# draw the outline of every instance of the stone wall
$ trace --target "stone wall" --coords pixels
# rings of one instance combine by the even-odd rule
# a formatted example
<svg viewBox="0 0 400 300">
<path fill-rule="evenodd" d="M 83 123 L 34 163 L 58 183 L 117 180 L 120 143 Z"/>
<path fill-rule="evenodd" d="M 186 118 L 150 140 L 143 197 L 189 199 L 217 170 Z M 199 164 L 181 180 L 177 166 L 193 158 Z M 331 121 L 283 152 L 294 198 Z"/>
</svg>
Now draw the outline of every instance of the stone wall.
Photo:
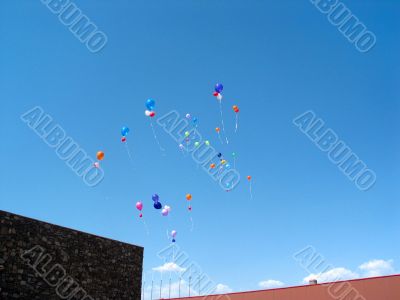
<svg viewBox="0 0 400 300">
<path fill-rule="evenodd" d="M 136 300 L 140 299 L 143 256 L 143 248 L 50 224 L 6 212 L 0 210 L 0 299 L 21 299 L 34 300 L 69 299 L 73 300 L 82 299 L 88 300 L 95 299 L 129 299 Z"/>
</svg>

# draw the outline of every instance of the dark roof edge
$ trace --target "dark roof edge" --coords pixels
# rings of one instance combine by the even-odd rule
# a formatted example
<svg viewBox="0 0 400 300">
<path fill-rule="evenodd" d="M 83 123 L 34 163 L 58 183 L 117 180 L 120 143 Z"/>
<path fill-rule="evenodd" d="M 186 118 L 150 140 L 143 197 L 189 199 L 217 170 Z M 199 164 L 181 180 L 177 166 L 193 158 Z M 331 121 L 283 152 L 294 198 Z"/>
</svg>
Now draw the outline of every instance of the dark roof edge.
<svg viewBox="0 0 400 300">
<path fill-rule="evenodd" d="M 6 211 L 2 210 L 0 210 L 0 213 L 3 213 L 18 216 L 18 217 L 28 219 L 37 222 L 43 223 L 56 227 L 69 230 L 78 232 L 79 233 L 89 235 L 95 237 L 108 240 L 115 242 L 144 249 L 144 247 L 142 246 L 132 244 L 114 239 L 90 233 L 75 229 L 59 225 L 44 221 L 37 219 L 32 218 L 21 215 Z"/>
</svg>

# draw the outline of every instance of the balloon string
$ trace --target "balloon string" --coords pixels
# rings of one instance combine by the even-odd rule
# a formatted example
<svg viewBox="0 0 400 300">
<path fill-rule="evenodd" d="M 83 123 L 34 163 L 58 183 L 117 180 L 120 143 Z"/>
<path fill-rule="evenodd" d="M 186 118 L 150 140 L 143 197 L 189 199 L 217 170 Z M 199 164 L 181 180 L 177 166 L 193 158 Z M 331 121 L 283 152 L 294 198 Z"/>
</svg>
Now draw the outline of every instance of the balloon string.
<svg viewBox="0 0 400 300">
<path fill-rule="evenodd" d="M 251 200 L 253 200 L 252 187 L 252 182 L 250 181 L 249 189 L 251 198 Z"/>
<path fill-rule="evenodd" d="M 218 131 L 218 137 L 222 145 L 223 144 L 224 144 L 221 137 L 220 133 Z"/>
<path fill-rule="evenodd" d="M 191 227 L 190 231 L 193 232 L 194 226 L 194 222 L 192 216 L 190 216 L 191 226 Z"/>
<path fill-rule="evenodd" d="M 130 149 L 129 148 L 127 140 L 125 143 L 125 148 L 127 152 L 129 158 L 132 165 L 134 165 L 133 159 L 131 153 Z"/>
<path fill-rule="evenodd" d="M 236 169 L 236 157 L 232 158 L 234 159 L 234 169 Z"/>
<path fill-rule="evenodd" d="M 150 123 L 152 130 L 154 138 L 157 143 L 159 147 L 160 151 L 164 152 L 165 150 L 161 145 L 157 137 L 153 124 L 152 120 L 150 118 Z"/>
<path fill-rule="evenodd" d="M 222 129 L 225 136 L 226 142 L 228 145 L 229 143 L 229 142 L 225 132 L 224 122 L 223 117 L 222 104 L 222 100 L 219 100 L 220 113 L 221 117 Z"/>
<path fill-rule="evenodd" d="M 236 113 L 236 119 L 235 130 L 235 134 L 237 132 L 238 128 L 238 113 Z"/>
<path fill-rule="evenodd" d="M 147 224 L 143 218 L 142 217 L 142 221 L 146 231 L 147 235 L 149 235 L 149 230 Z"/>
</svg>

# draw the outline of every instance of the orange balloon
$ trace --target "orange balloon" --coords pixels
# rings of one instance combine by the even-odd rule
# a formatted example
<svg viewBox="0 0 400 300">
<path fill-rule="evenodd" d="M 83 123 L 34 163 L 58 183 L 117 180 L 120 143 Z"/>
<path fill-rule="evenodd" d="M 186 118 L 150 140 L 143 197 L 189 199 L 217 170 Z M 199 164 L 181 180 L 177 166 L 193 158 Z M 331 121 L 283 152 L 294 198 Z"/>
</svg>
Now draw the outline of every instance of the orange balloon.
<svg viewBox="0 0 400 300">
<path fill-rule="evenodd" d="M 104 158 L 104 152 L 100 151 L 98 151 L 96 155 L 98 160 L 103 160 Z"/>
<path fill-rule="evenodd" d="M 251 180 L 251 176 L 247 176 L 247 179 L 250 181 Z"/>
<path fill-rule="evenodd" d="M 218 127 L 217 126 L 215 130 L 217 131 L 215 132 L 220 132 L 220 128 Z"/>
<path fill-rule="evenodd" d="M 192 195 L 190 194 L 186 194 L 186 198 L 189 202 L 192 198 Z"/>
<path fill-rule="evenodd" d="M 215 168 L 216 164 L 215 166 L 215 163 L 213 163 L 210 165 L 210 169 L 211 167 L 212 169 Z"/>
<path fill-rule="evenodd" d="M 232 107 L 234 111 L 237 110 L 238 110 L 238 106 L 234 105 L 232 106 L 234 107 Z"/>
</svg>

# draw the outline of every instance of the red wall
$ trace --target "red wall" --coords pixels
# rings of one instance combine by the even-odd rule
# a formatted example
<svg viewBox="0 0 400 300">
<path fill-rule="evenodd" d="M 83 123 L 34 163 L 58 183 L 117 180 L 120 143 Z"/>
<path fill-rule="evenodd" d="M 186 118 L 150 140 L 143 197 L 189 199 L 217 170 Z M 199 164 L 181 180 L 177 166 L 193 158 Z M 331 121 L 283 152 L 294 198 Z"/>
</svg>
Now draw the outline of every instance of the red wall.
<svg viewBox="0 0 400 300">
<path fill-rule="evenodd" d="M 337 282 L 314 285 L 310 285 L 286 288 L 248 292 L 238 293 L 234 293 L 221 295 L 190 297 L 191 300 L 280 300 L 400 300 L 400 275 L 395 275 L 391 276 L 363 279 Z M 187 297 L 178 299 L 189 299 Z"/>
</svg>

